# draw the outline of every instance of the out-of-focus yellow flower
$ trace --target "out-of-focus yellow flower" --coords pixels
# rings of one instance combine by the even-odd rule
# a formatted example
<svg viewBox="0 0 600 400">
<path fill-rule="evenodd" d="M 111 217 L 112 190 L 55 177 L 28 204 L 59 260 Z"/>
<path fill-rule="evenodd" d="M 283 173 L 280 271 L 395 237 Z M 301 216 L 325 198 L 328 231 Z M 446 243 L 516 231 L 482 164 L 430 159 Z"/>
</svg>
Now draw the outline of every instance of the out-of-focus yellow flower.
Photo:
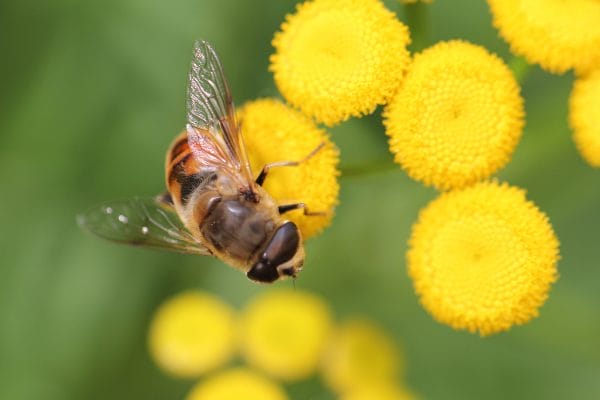
<svg viewBox="0 0 600 400">
<path fill-rule="evenodd" d="M 167 372 L 177 377 L 196 377 L 225 363 L 231 358 L 235 349 L 235 330 L 234 312 L 231 307 L 212 295 L 200 292 L 184 292 L 167 301 L 159 308 L 152 321 L 149 334 L 149 343 L 151 354 L 158 365 Z"/>
<path fill-rule="evenodd" d="M 571 126 L 573 130 L 573 137 L 579 151 L 585 160 L 593 167 L 600 167 L 600 68 L 587 75 L 580 77 L 576 80 L 571 94 L 569 116 Z M 600 19 L 597 24 L 600 25 Z"/>
<path fill-rule="evenodd" d="M 538 310 L 547 298 L 551 284 L 557 279 L 558 241 L 546 216 L 531 202 L 527 200 L 522 189 L 494 182 L 483 182 L 463 190 L 444 193 L 421 211 L 418 222 L 413 226 L 407 258 L 409 275 L 424 307 L 435 319 L 456 329 L 464 329 L 486 335 L 506 330 L 516 324 L 523 324 L 538 315 Z"/>
<path fill-rule="evenodd" d="M 509 43 L 513 53 L 523 56 L 531 63 L 536 63 L 550 72 L 561 73 L 571 68 L 575 68 L 582 71 L 600 63 L 600 2 L 591 0 L 488 0 L 493 16 L 493 22 L 503 38 Z"/>
<path fill-rule="evenodd" d="M 281 32 L 276 33 L 273 42 L 275 54 L 271 56 L 270 70 L 274 73 L 275 81 L 280 91 L 289 103 L 326 125 L 333 125 L 354 116 L 360 116 L 373 112 L 377 105 L 385 103 L 395 92 L 409 62 L 409 54 L 406 47 L 410 42 L 408 29 L 378 0 L 314 0 L 299 4 L 295 14 L 287 16 L 281 27 Z"/>
<path fill-rule="evenodd" d="M 357 388 L 341 396 L 340 400 L 416 400 L 417 398 L 414 394 L 404 387 L 390 383 L 379 383 L 381 384 L 369 385 L 365 385 Z"/>
<path fill-rule="evenodd" d="M 326 146 L 307 161 L 296 167 L 279 167 L 271 169 L 264 185 L 269 194 L 280 204 L 304 202 L 311 212 L 325 212 L 323 216 L 318 215 L 306 216 L 301 209 L 286 213 L 285 217 L 297 224 L 305 239 L 317 234 L 330 224 L 338 201 L 339 185 L 337 179 L 339 172 L 337 168 L 339 160 L 339 152 L 325 131 L 318 129 L 312 121 L 301 113 L 274 99 L 261 99 L 244 104 L 239 112 L 239 116 L 253 171 L 260 171 L 265 164 L 278 161 L 297 161 L 303 159 L 323 142 Z"/>
<path fill-rule="evenodd" d="M 188 395 L 185 400 L 287 400 L 288 397 L 282 388 L 275 383 L 258 373 L 244 368 L 238 368 L 219 373 L 196 385 Z"/>
<path fill-rule="evenodd" d="M 332 318 L 329 308 L 320 298 L 312 294 L 296 290 L 280 290 L 265 292 L 248 304 L 240 319 L 239 333 L 241 352 L 249 364 L 261 369 L 276 377 L 287 380 L 294 380 L 306 378 L 316 370 L 325 344 L 331 330 Z"/>
<path fill-rule="evenodd" d="M 508 162 L 520 138 L 523 124 L 523 101 L 519 93 L 519 87 L 510 71 L 500 59 L 483 48 L 463 41 L 452 41 L 439 43 L 417 55 L 399 91 L 384 111 L 386 131 L 390 138 L 390 149 L 395 155 L 395 159 L 406 171 L 413 178 L 442 190 L 462 187 L 488 177 Z"/>
<path fill-rule="evenodd" d="M 332 336 L 329 344 L 324 354 L 322 365 L 322 371 L 323 377 L 328 386 L 338 393 L 349 393 L 361 387 L 381 385 L 390 383 L 395 381 L 402 366 L 399 350 L 393 340 L 383 331 L 371 322 L 361 319 L 353 319 L 342 324 Z"/>
</svg>

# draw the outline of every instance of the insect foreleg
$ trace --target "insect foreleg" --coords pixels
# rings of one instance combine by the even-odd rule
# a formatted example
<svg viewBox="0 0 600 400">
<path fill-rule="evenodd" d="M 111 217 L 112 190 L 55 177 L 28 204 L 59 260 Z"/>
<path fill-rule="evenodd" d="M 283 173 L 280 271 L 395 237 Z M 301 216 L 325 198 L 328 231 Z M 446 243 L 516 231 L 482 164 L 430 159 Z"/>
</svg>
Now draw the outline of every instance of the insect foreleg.
<svg viewBox="0 0 600 400">
<path fill-rule="evenodd" d="M 295 204 L 280 205 L 278 208 L 279 213 L 282 214 L 293 210 L 302 208 L 303 210 L 304 215 L 311 216 L 324 216 L 328 214 L 325 212 L 318 212 L 310 211 L 305 203 L 293 203 Z"/>
<path fill-rule="evenodd" d="M 280 161 L 267 164 L 263 167 L 255 182 L 261 186 L 264 182 L 270 169 L 276 167 L 297 166 L 307 161 L 314 156 L 325 146 L 325 142 L 322 142 L 305 157 L 298 161 Z"/>
</svg>

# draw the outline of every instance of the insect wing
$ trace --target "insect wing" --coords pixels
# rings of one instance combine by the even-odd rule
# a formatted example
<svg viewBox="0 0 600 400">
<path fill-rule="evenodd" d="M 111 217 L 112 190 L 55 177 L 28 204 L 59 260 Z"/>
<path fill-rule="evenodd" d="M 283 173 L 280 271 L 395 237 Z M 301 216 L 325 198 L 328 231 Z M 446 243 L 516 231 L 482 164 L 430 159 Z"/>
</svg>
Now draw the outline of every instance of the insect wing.
<svg viewBox="0 0 600 400">
<path fill-rule="evenodd" d="M 251 186 L 253 182 L 252 174 L 241 133 L 236 121 L 235 112 L 232 96 L 219 59 L 214 49 L 208 42 L 200 40 L 195 42 L 192 60 L 189 75 L 187 99 L 188 139 L 192 151 L 197 159 L 201 162 L 205 155 L 207 147 L 218 145 L 219 150 L 211 150 L 211 154 L 218 154 L 216 167 L 223 167 L 243 176 L 247 184 Z"/>
<path fill-rule="evenodd" d="M 124 200 L 105 203 L 77 216 L 77 222 L 84 229 L 100 237 L 117 242 L 168 250 L 184 253 L 207 255 L 211 254 L 209 250 L 199 242 L 187 231 L 174 211 L 160 204 L 153 198 L 134 198 Z"/>
</svg>

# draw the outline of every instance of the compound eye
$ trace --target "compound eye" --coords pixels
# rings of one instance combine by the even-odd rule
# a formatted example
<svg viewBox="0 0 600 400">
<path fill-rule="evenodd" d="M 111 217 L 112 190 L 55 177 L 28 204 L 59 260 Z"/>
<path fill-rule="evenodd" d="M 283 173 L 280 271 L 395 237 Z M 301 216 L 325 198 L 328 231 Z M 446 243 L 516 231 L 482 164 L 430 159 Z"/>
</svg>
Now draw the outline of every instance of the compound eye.
<svg viewBox="0 0 600 400">
<path fill-rule="evenodd" d="M 298 230 L 294 223 L 288 221 L 277 228 L 262 255 L 261 260 L 262 261 L 274 266 L 277 266 L 291 259 L 296 253 L 300 240 Z"/>
<path fill-rule="evenodd" d="M 258 261 L 247 273 L 247 277 L 254 281 L 265 283 L 270 283 L 278 279 L 279 275 L 276 267 L 270 264 L 265 263 Z"/>
</svg>

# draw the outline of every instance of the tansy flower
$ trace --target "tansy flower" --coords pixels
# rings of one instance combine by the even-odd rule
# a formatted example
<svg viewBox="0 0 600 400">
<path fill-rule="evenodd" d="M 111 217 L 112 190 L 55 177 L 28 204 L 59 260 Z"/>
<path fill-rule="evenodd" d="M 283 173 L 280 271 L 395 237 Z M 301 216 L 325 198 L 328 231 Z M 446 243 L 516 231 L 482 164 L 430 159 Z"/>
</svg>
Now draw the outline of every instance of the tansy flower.
<svg viewBox="0 0 600 400">
<path fill-rule="evenodd" d="M 275 53 L 271 58 L 270 69 L 273 73 L 277 87 L 288 102 L 325 125 L 333 125 L 352 116 L 360 116 L 373 112 L 377 105 L 385 103 L 396 90 L 409 61 L 409 54 L 406 47 L 410 42 L 408 29 L 378 0 L 316 0 L 303 3 L 298 6 L 295 14 L 288 15 L 281 27 L 281 32 L 276 33 L 273 42 Z"/>
<path fill-rule="evenodd" d="M 235 347 L 234 312 L 229 306 L 210 294 L 199 292 L 186 292 L 176 296 L 168 301 L 159 308 L 152 321 L 149 334 L 149 340 L 150 352 L 157 364 L 167 372 L 177 377 L 196 377 L 225 363 L 232 357 Z"/>
<path fill-rule="evenodd" d="M 310 212 L 323 213 L 323 215 L 304 215 L 303 210 L 290 211 L 284 215 L 297 224 L 304 238 L 312 237 L 330 224 L 338 198 L 339 186 L 337 180 L 339 173 L 337 166 L 339 159 L 338 151 L 325 131 L 318 129 L 312 121 L 301 113 L 274 99 L 260 99 L 244 105 L 238 113 L 253 171 L 260 171 L 265 164 L 278 161 L 298 161 L 303 159 L 321 144 L 326 143 L 313 157 L 297 166 L 272 168 L 266 178 L 264 186 L 268 192 L 280 204 L 290 204 L 302 202 L 307 205 Z"/>
<path fill-rule="evenodd" d="M 486 335 L 506 330 L 516 324 L 523 324 L 538 315 L 538 310 L 547 298 L 551 284 L 557 279 L 558 241 L 546 216 L 531 202 L 526 199 L 525 192 L 521 189 L 494 182 L 484 182 L 465 189 L 444 193 L 421 211 L 417 223 L 413 226 L 407 258 L 409 275 L 424 307 L 435 319 L 456 329 L 464 329 Z"/>
<path fill-rule="evenodd" d="M 242 354 L 249 364 L 261 369 L 276 377 L 287 380 L 295 380 L 305 378 L 312 374 L 316 370 L 322 351 L 331 329 L 332 317 L 328 306 L 318 297 L 309 293 L 296 290 L 285 290 L 281 289 L 264 293 L 248 304 L 240 319 L 239 332 L 239 338 Z"/>
<path fill-rule="evenodd" d="M 519 87 L 506 65 L 496 56 L 487 52 L 483 47 L 456 40 L 438 44 L 417 54 L 401 87 L 384 112 L 386 131 L 390 138 L 389 143 L 396 160 L 411 177 L 442 190 L 466 186 L 489 176 L 502 167 L 508 162 L 520 138 L 523 124 L 523 101 L 519 93 Z"/>
<path fill-rule="evenodd" d="M 244 368 L 238 368 L 219 373 L 201 382 L 195 386 L 186 398 L 186 400 L 287 400 L 288 397 L 282 388 L 275 383 L 260 374 Z"/>
<path fill-rule="evenodd" d="M 573 137 L 578 149 L 583 157 L 591 166 L 600 167 L 600 67 L 593 72 L 576 80 L 571 94 L 569 108 L 570 106 L 569 114 L 570 124 L 573 130 Z"/>
<path fill-rule="evenodd" d="M 509 43 L 513 53 L 524 56 L 530 63 L 536 63 L 550 72 L 561 73 L 571 68 L 575 68 L 582 71 L 600 63 L 600 2 L 591 0 L 488 0 L 493 16 L 493 22 L 503 38 Z"/>
<path fill-rule="evenodd" d="M 340 400 L 415 400 L 418 398 L 407 389 L 401 386 L 390 383 L 381 383 L 373 385 L 365 385 L 352 390 L 341 397 Z"/>
<path fill-rule="evenodd" d="M 349 394 L 361 387 L 384 385 L 395 381 L 402 366 L 399 350 L 392 339 L 376 325 L 364 319 L 355 319 L 344 322 L 334 333 L 323 356 L 322 369 L 323 378 L 328 386 L 338 393 Z"/>
</svg>

